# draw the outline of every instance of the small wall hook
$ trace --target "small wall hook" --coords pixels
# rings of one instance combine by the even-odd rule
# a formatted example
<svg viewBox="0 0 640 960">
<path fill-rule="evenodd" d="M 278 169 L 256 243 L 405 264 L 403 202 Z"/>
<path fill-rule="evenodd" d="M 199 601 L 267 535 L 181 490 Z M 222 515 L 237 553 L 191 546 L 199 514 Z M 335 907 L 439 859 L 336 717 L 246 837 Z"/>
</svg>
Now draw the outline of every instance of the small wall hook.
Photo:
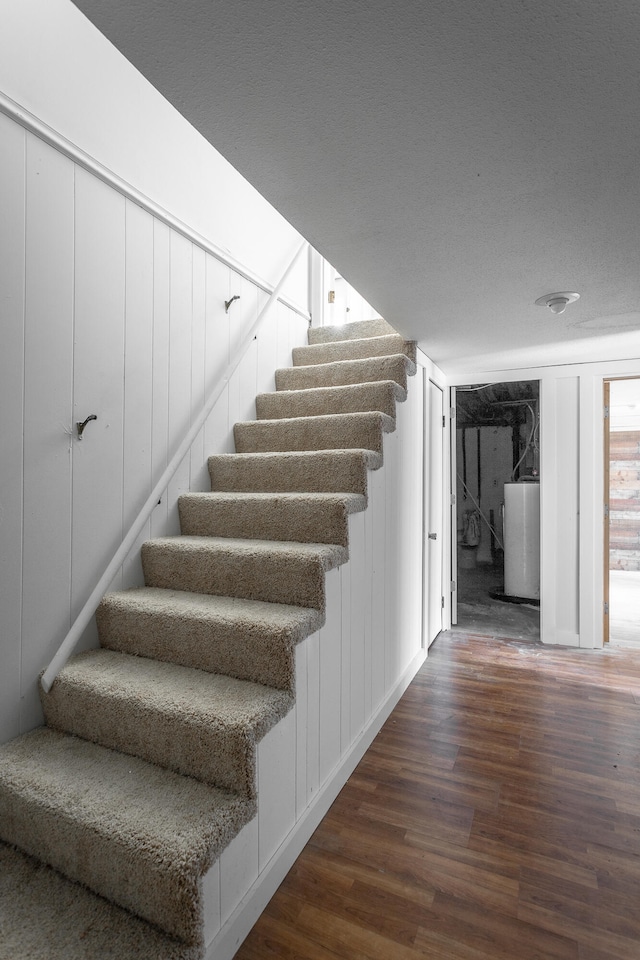
<svg viewBox="0 0 640 960">
<path fill-rule="evenodd" d="M 77 431 L 78 435 L 78 440 L 82 440 L 84 430 L 87 424 L 91 421 L 97 420 L 97 415 L 89 415 L 84 421 L 80 422 L 76 422 Z"/>
<path fill-rule="evenodd" d="M 225 312 L 228 313 L 229 309 L 229 308 L 233 302 L 240 299 L 240 295 L 234 295 L 236 296 L 232 296 L 229 300 L 225 301 Z"/>
</svg>

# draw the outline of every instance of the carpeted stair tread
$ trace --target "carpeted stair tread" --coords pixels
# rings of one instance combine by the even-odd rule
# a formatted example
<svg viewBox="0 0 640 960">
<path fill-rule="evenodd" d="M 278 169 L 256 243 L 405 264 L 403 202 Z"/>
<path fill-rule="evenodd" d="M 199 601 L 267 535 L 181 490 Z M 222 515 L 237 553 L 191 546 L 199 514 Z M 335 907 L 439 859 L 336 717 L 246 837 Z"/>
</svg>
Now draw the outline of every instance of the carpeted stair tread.
<svg viewBox="0 0 640 960">
<path fill-rule="evenodd" d="M 381 336 L 386 335 L 397 335 L 397 331 L 381 317 L 373 320 L 358 321 L 347 324 L 310 327 L 308 333 L 308 343 L 313 344 Z"/>
<path fill-rule="evenodd" d="M 213 492 L 209 493 L 193 493 L 182 495 L 178 502 L 181 530 L 184 535 L 239 538 L 251 538 L 305 542 L 332 543 L 348 546 L 348 517 L 351 513 L 364 510 L 366 505 L 364 496 L 356 494 L 324 493 L 281 493 Z"/>
<path fill-rule="evenodd" d="M 395 382 L 406 392 L 408 376 L 415 373 L 416 366 L 404 353 L 370 358 L 347 360 L 339 360 L 329 363 L 306 365 L 278 369 L 275 373 L 276 391 L 289 391 L 307 389 L 326 388 L 391 380 Z"/>
<path fill-rule="evenodd" d="M 258 420 L 268 420 L 294 418 L 301 416 L 319 416 L 342 413 L 353 413 L 376 410 L 394 418 L 396 414 L 396 402 L 403 402 L 407 393 L 393 380 L 353 384 L 336 387 L 324 387 L 259 394 L 256 398 L 256 415 Z"/>
<path fill-rule="evenodd" d="M 48 694 L 41 693 L 46 722 L 51 727 L 141 758 L 224 789 L 255 797 L 255 744 L 292 707 L 293 699 L 289 693 L 253 683 L 195 669 L 103 649 L 80 653 L 63 668 Z"/>
<path fill-rule="evenodd" d="M 416 346 L 415 342 L 405 340 L 397 334 L 352 340 L 333 341 L 308 345 L 294 348 L 292 352 L 292 361 L 294 366 L 303 366 L 329 363 L 339 360 L 351 360 L 376 357 L 399 353 L 405 353 L 414 364 L 416 357 Z"/>
<path fill-rule="evenodd" d="M 5 960 L 199 960 L 202 954 L 199 946 L 189 946 L 163 933 L 159 929 L 74 882 L 37 860 L 6 844 L 0 843 L 0 959 Z"/>
<path fill-rule="evenodd" d="M 0 751 L 0 838 L 18 847 L 187 943 L 199 943 L 202 937 L 201 878 L 219 854 L 255 812 L 254 802 L 82 739 L 41 727 L 4 745 Z"/>
<path fill-rule="evenodd" d="M 322 627 L 323 617 L 319 611 L 311 608 L 234 597 L 210 595 L 158 588 L 139 588 L 107 594 L 103 599 L 96 614 L 100 643 L 107 648 L 254 681 L 283 690 L 293 690 L 295 645 Z"/>
<path fill-rule="evenodd" d="M 350 492 L 367 496 L 367 470 L 380 468 L 383 455 L 369 450 L 345 450 L 334 451 L 312 451 L 242 454 L 223 454 L 210 457 L 208 462 L 212 491 L 313 492 Z"/>
<path fill-rule="evenodd" d="M 395 419 L 377 411 L 362 412 L 310 417 L 301 417 L 283 420 L 260 420 L 236 423 L 234 427 L 236 453 L 265 452 L 287 452 L 297 450 L 369 449 L 381 454 L 383 446 L 383 434 L 395 430 Z"/>
<path fill-rule="evenodd" d="M 174 589 L 310 606 L 324 610 L 324 573 L 348 560 L 348 550 L 341 545 L 227 538 L 181 536 L 155 539 L 143 544 L 141 554 L 146 585 Z"/>
</svg>

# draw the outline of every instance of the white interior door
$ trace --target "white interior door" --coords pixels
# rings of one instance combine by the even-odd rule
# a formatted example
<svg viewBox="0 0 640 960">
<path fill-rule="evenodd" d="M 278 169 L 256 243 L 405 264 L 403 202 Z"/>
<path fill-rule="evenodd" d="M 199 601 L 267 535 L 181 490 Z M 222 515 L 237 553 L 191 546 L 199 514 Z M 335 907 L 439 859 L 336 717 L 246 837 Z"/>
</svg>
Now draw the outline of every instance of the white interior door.
<svg viewBox="0 0 640 960">
<path fill-rule="evenodd" d="M 428 478 L 427 497 L 427 530 L 426 553 L 427 601 L 426 621 L 427 631 L 427 645 L 431 644 L 443 628 L 444 584 L 444 564 L 443 539 L 444 523 L 443 498 L 444 402 L 442 389 L 430 380 L 428 386 L 428 428 L 427 449 L 428 453 L 427 474 Z"/>
</svg>

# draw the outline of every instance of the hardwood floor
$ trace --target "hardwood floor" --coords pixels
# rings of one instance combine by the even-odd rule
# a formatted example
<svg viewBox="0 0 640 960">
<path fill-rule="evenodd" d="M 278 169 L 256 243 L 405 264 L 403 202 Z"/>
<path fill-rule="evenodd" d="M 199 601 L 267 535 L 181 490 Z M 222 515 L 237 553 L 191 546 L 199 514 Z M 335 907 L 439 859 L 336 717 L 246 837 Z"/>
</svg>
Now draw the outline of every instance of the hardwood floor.
<svg viewBox="0 0 640 960">
<path fill-rule="evenodd" d="M 237 954 L 235 960 L 418 960 L 639 960 L 640 956 L 640 654 L 623 650 L 580 651 L 452 633 L 440 635 L 421 670 Z"/>
</svg>

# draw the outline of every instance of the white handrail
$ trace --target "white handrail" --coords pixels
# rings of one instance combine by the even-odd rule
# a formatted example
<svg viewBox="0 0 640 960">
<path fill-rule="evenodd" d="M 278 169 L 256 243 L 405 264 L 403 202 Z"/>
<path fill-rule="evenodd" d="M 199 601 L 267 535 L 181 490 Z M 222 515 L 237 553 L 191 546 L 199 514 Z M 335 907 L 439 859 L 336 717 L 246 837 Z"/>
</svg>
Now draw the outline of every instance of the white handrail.
<svg viewBox="0 0 640 960">
<path fill-rule="evenodd" d="M 218 381 L 210 396 L 150 494 L 124 540 L 106 569 L 41 678 L 41 683 L 45 693 L 49 691 L 56 677 L 67 661 L 91 619 L 101 599 L 132 548 L 144 525 L 197 436 L 255 337 L 271 306 L 278 298 L 282 288 L 303 252 L 309 247 L 305 240 L 298 250 L 262 309 L 245 340 Z"/>
</svg>

